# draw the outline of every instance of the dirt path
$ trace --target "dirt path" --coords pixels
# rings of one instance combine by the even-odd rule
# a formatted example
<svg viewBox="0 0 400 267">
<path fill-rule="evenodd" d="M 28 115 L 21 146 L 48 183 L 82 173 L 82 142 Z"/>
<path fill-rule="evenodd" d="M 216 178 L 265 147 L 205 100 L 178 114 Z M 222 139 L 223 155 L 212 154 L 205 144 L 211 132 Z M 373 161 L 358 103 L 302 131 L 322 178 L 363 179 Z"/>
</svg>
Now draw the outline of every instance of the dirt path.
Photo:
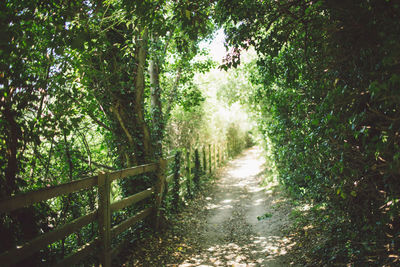
<svg viewBox="0 0 400 267">
<path fill-rule="evenodd" d="M 285 198 L 270 184 L 264 190 L 260 185 L 265 163 L 259 148 L 251 148 L 238 157 L 227 164 L 218 174 L 219 179 L 207 192 L 193 201 L 173 223 L 173 227 L 160 237 L 154 237 L 143 247 L 134 249 L 131 259 L 126 265 L 133 266 L 179 266 L 183 267 L 194 266 L 285 266 L 292 265 L 285 255 L 291 246 L 290 241 L 282 232 L 289 224 L 288 215 L 290 211 L 290 206 Z"/>
</svg>

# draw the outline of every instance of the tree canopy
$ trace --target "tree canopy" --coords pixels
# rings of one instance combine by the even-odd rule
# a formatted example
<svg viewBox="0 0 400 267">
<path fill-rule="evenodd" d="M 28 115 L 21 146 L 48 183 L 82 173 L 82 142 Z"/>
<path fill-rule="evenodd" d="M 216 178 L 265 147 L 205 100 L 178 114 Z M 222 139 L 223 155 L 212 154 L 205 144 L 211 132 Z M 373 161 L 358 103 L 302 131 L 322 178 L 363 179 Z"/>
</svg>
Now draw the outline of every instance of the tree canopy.
<svg viewBox="0 0 400 267">
<path fill-rule="evenodd" d="M 221 102 L 226 102 L 226 110 L 233 110 L 236 102 L 243 105 L 255 116 L 266 150 L 271 152 L 278 178 L 292 195 L 312 201 L 314 208 L 314 223 L 325 236 L 310 252 L 315 264 L 367 264 L 373 260 L 377 264 L 392 264 L 399 260 L 400 238 L 400 149 L 400 89 L 400 4 L 395 0 L 309 1 L 288 0 L 280 1 L 231 0 L 199 1 L 118 0 L 96 1 L 71 1 L 8 0 L 0 2 L 0 145 L 0 199 L 24 192 L 70 181 L 93 174 L 102 169 L 117 169 L 154 161 L 179 147 L 199 146 L 211 140 L 238 144 L 237 152 L 250 134 L 239 127 L 238 119 L 230 117 L 231 123 L 223 123 Z M 82 194 L 71 195 L 10 214 L 0 214 L 0 252 L 78 216 L 86 210 L 79 203 L 86 203 L 89 210 L 95 209 L 94 192 L 90 190 Z M 220 85 L 216 95 L 220 102 L 210 108 L 205 91 L 196 82 L 196 74 L 209 72 L 216 64 L 209 59 L 201 60 L 196 55 L 207 54 L 198 44 L 203 40 L 210 39 L 214 31 L 224 27 L 228 52 L 220 68 L 231 72 L 223 78 L 218 77 L 213 80 Z M 118 184 L 112 196 L 140 191 L 154 182 L 152 176 L 143 176 Z M 48 249 L 63 255 L 92 235 L 88 229 L 66 245 L 62 243 Z M 243 63 L 243 55 L 248 48 L 256 50 L 257 59 Z M 206 126 L 212 116 L 214 125 Z"/>
</svg>

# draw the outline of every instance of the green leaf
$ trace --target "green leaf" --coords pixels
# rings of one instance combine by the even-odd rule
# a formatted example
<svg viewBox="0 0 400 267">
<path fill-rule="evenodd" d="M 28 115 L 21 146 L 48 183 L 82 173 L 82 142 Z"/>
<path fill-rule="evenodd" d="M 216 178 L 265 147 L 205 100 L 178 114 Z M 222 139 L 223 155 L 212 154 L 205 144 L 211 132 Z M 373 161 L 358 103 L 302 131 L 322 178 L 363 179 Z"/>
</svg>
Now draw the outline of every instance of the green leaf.
<svg viewBox="0 0 400 267">
<path fill-rule="evenodd" d="M 185 14 L 187 19 L 190 20 L 191 16 L 190 17 L 191 14 L 189 10 L 185 10 Z"/>
<path fill-rule="evenodd" d="M 318 119 L 313 119 L 312 122 L 313 125 L 316 126 L 320 123 L 319 122 Z"/>
<path fill-rule="evenodd" d="M 261 216 L 257 216 L 257 220 L 261 221 L 262 220 L 272 217 L 272 214 L 270 213 L 265 213 L 265 214 Z"/>
</svg>

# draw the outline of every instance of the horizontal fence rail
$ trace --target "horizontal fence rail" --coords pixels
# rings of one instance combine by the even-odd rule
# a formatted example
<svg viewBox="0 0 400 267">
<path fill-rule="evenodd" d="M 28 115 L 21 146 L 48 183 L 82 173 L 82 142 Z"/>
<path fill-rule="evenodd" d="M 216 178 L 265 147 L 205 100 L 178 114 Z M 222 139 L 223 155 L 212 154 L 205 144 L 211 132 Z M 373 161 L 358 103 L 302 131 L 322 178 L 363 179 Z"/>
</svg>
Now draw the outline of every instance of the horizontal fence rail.
<svg viewBox="0 0 400 267">
<path fill-rule="evenodd" d="M 100 265 L 107 267 L 111 266 L 111 259 L 117 255 L 124 246 L 123 241 L 112 249 L 111 240 L 137 223 L 150 216 L 154 215 L 155 229 L 159 228 L 163 195 L 167 191 L 168 185 L 178 186 L 177 190 L 173 191 L 174 197 L 182 190 L 191 195 L 191 184 L 195 176 L 200 174 L 198 169 L 192 170 L 192 165 L 196 168 L 202 167 L 204 173 L 211 174 L 226 158 L 225 150 L 212 145 L 202 147 L 202 153 L 197 152 L 201 165 L 193 163 L 193 155 L 191 149 L 185 150 L 186 154 L 182 155 L 186 160 L 183 164 L 178 163 L 178 174 L 173 171 L 170 175 L 166 176 L 167 165 L 176 164 L 176 156 L 171 156 L 154 163 L 146 164 L 106 173 L 102 173 L 98 175 L 17 195 L 0 200 L 0 213 L 7 213 L 53 198 L 87 189 L 98 188 L 98 206 L 96 210 L 73 220 L 51 231 L 45 233 L 27 242 L 0 254 L 0 260 L 1 266 L 7 266 L 15 264 L 29 257 L 52 244 L 78 231 L 90 223 L 98 222 L 98 236 L 58 262 L 56 266 L 69 266 L 78 263 L 100 249 Z M 154 186 L 112 203 L 110 202 L 111 185 L 113 181 L 151 172 L 157 174 L 157 181 Z M 111 227 L 112 213 L 128 207 L 149 198 L 153 198 L 153 205 L 140 211 L 117 225 Z"/>
<path fill-rule="evenodd" d="M 158 164 L 156 163 L 151 163 L 153 164 L 149 164 L 133 167 L 129 168 L 113 172 L 108 173 L 111 182 L 118 179 L 125 178 L 131 176 L 139 175 L 144 173 L 156 171 Z"/>
<path fill-rule="evenodd" d="M 51 198 L 75 192 L 83 189 L 87 189 L 97 185 L 97 176 L 87 178 L 83 179 L 74 181 L 67 183 L 54 186 L 37 190 L 38 191 L 29 192 L 15 196 L 10 197 L 6 199 L 0 200 L 0 212 L 8 212 L 24 207 L 29 206 L 36 203 L 47 200 Z"/>
<path fill-rule="evenodd" d="M 68 235 L 72 233 L 86 225 L 95 220 L 97 216 L 97 212 L 92 212 L 60 227 L 55 230 L 39 236 L 32 240 L 24 244 L 4 253 L 0 255 L 0 262 L 5 263 L 9 265 L 14 264 L 30 256 L 39 250 L 45 248 L 47 245 L 59 240 Z"/>
<path fill-rule="evenodd" d="M 149 188 L 141 192 L 135 194 L 131 196 L 118 201 L 113 203 L 110 205 L 111 211 L 112 212 L 114 212 L 120 210 L 136 203 L 152 196 L 154 192 L 154 188 Z"/>
</svg>

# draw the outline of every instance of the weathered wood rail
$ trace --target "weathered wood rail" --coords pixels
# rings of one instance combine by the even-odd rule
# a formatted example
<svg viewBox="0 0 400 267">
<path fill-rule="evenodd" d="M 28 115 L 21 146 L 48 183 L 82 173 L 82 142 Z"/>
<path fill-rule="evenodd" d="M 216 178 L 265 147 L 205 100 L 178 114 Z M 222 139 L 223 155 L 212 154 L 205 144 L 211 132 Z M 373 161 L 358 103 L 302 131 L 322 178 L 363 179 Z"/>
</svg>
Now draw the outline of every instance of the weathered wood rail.
<svg viewBox="0 0 400 267">
<path fill-rule="evenodd" d="M 191 195 L 192 171 L 192 153 L 189 148 L 186 152 L 186 164 L 179 165 L 178 174 L 173 173 L 166 178 L 167 164 L 174 159 L 174 155 L 166 159 L 161 159 L 157 162 L 111 172 L 101 173 L 95 176 L 25 193 L 0 200 L 0 213 L 10 212 L 53 198 L 83 190 L 97 187 L 98 195 L 96 210 L 80 217 L 53 230 L 45 233 L 23 244 L 19 244 L 15 247 L 0 254 L 0 260 L 1 266 L 10 266 L 18 263 L 50 245 L 78 231 L 83 227 L 94 222 L 98 222 L 98 236 L 80 248 L 57 263 L 57 266 L 70 266 L 76 264 L 96 252 L 99 256 L 100 266 L 111 267 L 111 261 L 120 251 L 123 247 L 123 242 L 113 248 L 111 247 L 112 239 L 147 217 L 151 216 L 154 228 L 158 230 L 160 222 L 160 209 L 162 205 L 163 195 L 166 191 L 164 187 L 174 179 L 178 179 L 177 184 L 181 185 L 181 190 L 186 190 L 187 195 Z M 157 181 L 152 187 L 115 202 L 111 203 L 110 199 L 111 191 L 111 183 L 116 180 L 151 172 L 157 174 Z M 203 146 L 202 161 L 203 173 L 211 173 L 223 162 L 226 157 L 225 149 L 221 146 L 209 145 L 207 154 L 207 146 Z M 112 213 L 149 198 L 153 199 L 152 205 L 144 209 L 117 225 L 111 227 Z M 184 175 L 179 174 L 184 169 Z M 177 198 L 180 192 L 175 192 Z"/>
</svg>

